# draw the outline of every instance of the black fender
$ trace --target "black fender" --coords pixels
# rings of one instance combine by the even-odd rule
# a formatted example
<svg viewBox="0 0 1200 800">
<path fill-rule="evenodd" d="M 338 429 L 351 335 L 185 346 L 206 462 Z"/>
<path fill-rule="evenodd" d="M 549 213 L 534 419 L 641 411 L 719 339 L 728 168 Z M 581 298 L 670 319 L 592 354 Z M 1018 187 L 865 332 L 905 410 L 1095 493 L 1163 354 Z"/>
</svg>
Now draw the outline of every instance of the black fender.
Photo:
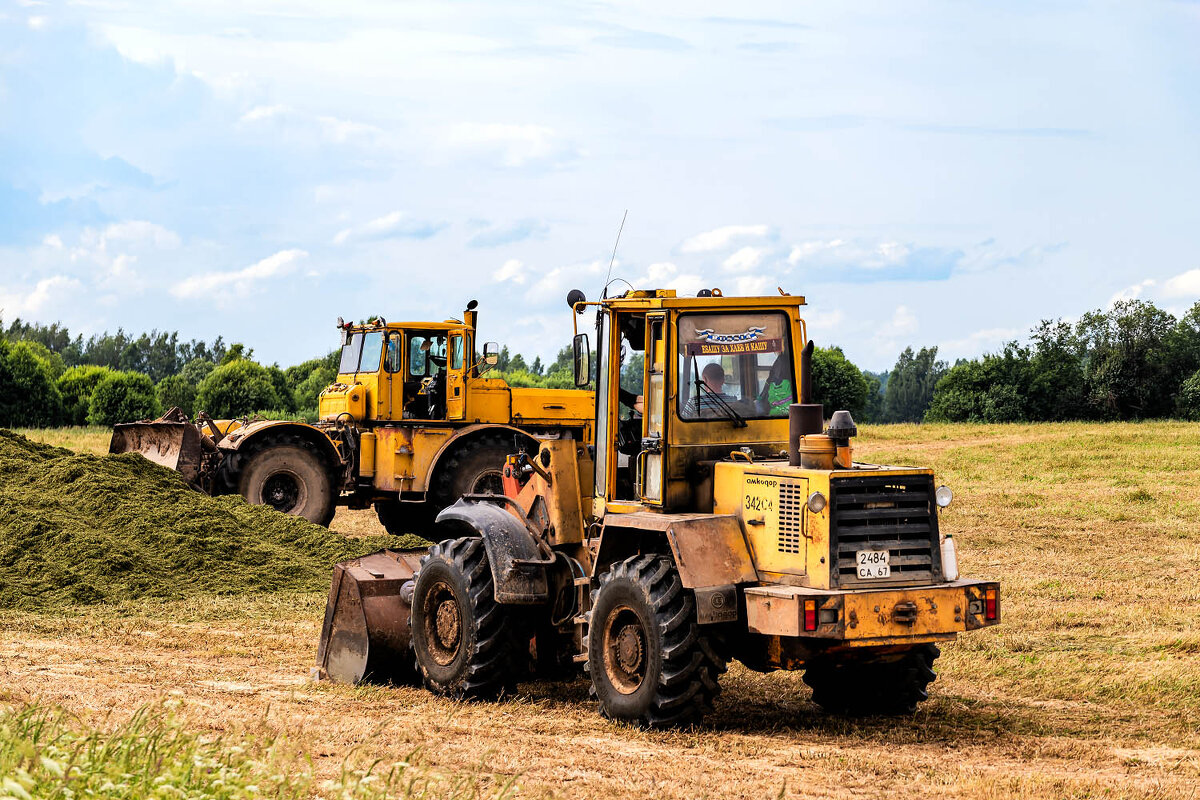
<svg viewBox="0 0 1200 800">
<path fill-rule="evenodd" d="M 497 501 L 478 501 L 461 498 L 438 515 L 436 521 L 438 525 L 452 531 L 452 536 L 482 537 L 493 577 L 495 598 L 498 603 L 513 605 L 537 605 L 549 603 L 550 595 L 547 568 L 554 563 L 554 559 L 546 559 L 539 550 L 536 540 L 528 528 L 502 505 L 508 499 L 498 495 Z"/>
</svg>

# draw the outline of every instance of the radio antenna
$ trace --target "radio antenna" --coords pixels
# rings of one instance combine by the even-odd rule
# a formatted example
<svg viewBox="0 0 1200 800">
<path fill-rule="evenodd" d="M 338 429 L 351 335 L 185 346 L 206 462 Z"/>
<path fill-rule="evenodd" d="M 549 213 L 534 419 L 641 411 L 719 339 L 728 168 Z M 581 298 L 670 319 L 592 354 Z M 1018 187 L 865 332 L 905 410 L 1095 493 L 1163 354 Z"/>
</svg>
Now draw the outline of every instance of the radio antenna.
<svg viewBox="0 0 1200 800">
<path fill-rule="evenodd" d="M 615 242 L 605 282 L 602 293 L 602 299 L 606 299 L 608 286 L 610 282 L 612 269 L 615 261 L 615 257 L 625 222 L 629 211 L 626 209 L 623 215 L 622 219 Z"/>
</svg>

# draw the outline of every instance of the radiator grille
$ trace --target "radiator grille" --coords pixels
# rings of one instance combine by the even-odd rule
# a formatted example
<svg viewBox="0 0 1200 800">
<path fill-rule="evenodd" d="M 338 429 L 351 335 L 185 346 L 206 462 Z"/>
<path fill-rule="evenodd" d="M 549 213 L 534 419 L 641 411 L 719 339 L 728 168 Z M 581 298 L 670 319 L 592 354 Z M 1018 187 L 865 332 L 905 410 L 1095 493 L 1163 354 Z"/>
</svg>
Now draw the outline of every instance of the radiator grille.
<svg viewBox="0 0 1200 800">
<path fill-rule="evenodd" d="M 781 481 L 779 493 L 778 552 L 785 554 L 804 554 L 803 531 L 803 515 L 806 498 L 804 494 L 804 484 Z"/>
<path fill-rule="evenodd" d="M 831 481 L 831 536 L 837 557 L 836 579 L 840 585 L 862 584 L 931 582 L 941 573 L 940 552 L 932 480 L 929 475 L 901 476 L 879 476 L 836 478 Z M 890 579 L 859 579 L 856 558 L 857 550 L 889 550 Z"/>
</svg>

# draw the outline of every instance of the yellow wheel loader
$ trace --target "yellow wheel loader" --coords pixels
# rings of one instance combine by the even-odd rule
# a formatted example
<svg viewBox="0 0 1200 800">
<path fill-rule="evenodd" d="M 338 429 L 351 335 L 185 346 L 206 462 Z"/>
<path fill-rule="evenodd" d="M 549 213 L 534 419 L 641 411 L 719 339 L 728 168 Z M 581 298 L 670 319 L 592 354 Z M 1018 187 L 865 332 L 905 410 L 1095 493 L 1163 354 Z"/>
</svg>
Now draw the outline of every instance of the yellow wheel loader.
<svg viewBox="0 0 1200 800">
<path fill-rule="evenodd" d="M 848 411 L 836 411 L 826 423 L 822 407 L 811 402 L 810 352 L 799 296 L 730 298 L 713 289 L 691 299 L 660 291 L 633 291 L 591 304 L 575 291 L 567 299 L 576 314 L 596 308 L 595 438 L 562 436 L 508 456 L 503 466 L 504 494 L 466 494 L 438 516 L 452 537 L 421 553 L 382 553 L 336 566 L 318 658 L 321 670 L 335 681 L 394 675 L 398 664 L 433 691 L 456 697 L 495 697 L 532 674 L 568 678 L 582 670 L 588 675 L 603 715 L 649 726 L 691 725 L 709 711 L 730 658 L 755 670 L 803 670 L 816 703 L 833 712 L 853 714 L 909 713 L 925 698 L 939 646 L 963 632 L 996 625 L 1001 617 L 998 583 L 958 578 L 953 539 L 939 530 L 938 513 L 953 497 L 928 468 L 861 463 L 853 458 L 854 423 Z M 576 385 L 586 385 L 590 374 L 588 335 L 577 332 L 574 342 Z M 620 387 L 623 354 L 645 355 L 640 385 Z"/>
<path fill-rule="evenodd" d="M 436 514 L 464 494 L 501 491 L 500 472 L 505 455 L 544 439 L 588 440 L 591 436 L 594 396 L 590 391 L 514 388 L 486 373 L 497 361 L 498 347 L 493 341 L 483 345 L 483 358 L 476 357 L 477 302 L 470 301 L 462 321 L 389 323 L 381 318 L 361 326 L 337 321 L 342 344 L 337 379 L 319 395 L 319 422 L 312 424 L 281 420 L 213 420 L 202 412 L 194 423 L 176 408 L 157 420 L 115 426 L 110 452 L 140 452 L 151 460 L 179 471 L 192 486 L 212 494 L 239 493 L 248 500 L 327 526 L 339 504 L 359 509 L 374 506 L 382 524 L 392 533 L 416 532 L 437 539 Z"/>
</svg>

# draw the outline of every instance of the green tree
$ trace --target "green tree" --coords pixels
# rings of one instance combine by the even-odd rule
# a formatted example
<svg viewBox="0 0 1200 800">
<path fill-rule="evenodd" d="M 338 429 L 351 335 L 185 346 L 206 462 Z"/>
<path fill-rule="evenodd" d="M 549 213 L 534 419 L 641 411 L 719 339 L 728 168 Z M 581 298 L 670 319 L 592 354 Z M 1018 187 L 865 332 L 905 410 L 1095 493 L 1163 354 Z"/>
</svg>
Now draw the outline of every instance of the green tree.
<svg viewBox="0 0 1200 800">
<path fill-rule="evenodd" d="M 945 362 L 937 360 L 937 347 L 923 348 L 916 354 L 910 346 L 901 353 L 894 368 L 889 374 L 883 401 L 883 420 L 889 422 L 920 422 L 932 399 L 935 386 L 947 369 Z"/>
<path fill-rule="evenodd" d="M 871 385 L 861 371 L 846 358 L 842 350 L 837 346 L 829 348 L 815 347 L 812 358 L 813 401 L 822 404 L 827 415 L 839 410 L 848 410 L 856 419 L 865 421 Z"/>
<path fill-rule="evenodd" d="M 1176 398 L 1176 413 L 1180 418 L 1195 421 L 1200 421 L 1200 370 L 1197 371 L 1184 381 Z"/>
<path fill-rule="evenodd" d="M 196 402 L 197 409 L 208 413 L 216 418 L 233 418 L 247 415 L 257 410 L 278 409 L 282 404 L 269 371 L 264 367 L 250 360 L 242 358 L 225 363 L 215 368 L 199 385 Z"/>
<path fill-rule="evenodd" d="M 149 376 L 141 373 L 122 371 L 114 371 L 104 376 L 97 384 L 92 394 L 87 417 L 89 424 L 106 426 L 157 417 L 161 412 L 154 385 Z"/>
<path fill-rule="evenodd" d="M 1176 326 L 1175 317 L 1149 303 L 1139 300 L 1119 301 L 1107 312 L 1098 310 L 1084 314 L 1076 328 L 1076 333 L 1087 350 L 1086 372 L 1087 402 L 1096 415 L 1105 419 L 1130 419 L 1164 416 L 1173 411 L 1173 396 L 1186 376 L 1177 373 L 1168 340 Z"/>
<path fill-rule="evenodd" d="M 202 380 L 208 376 L 216 367 L 216 363 L 210 360 L 203 358 L 195 358 L 184 364 L 179 374 L 189 383 L 195 387 L 198 387 Z"/>
<path fill-rule="evenodd" d="M 1028 419 L 1027 400 L 1030 381 L 1030 355 L 1027 349 L 1011 341 L 1000 354 L 988 354 L 978 360 L 961 361 L 942 376 L 935 387 L 934 393 L 924 419 L 933 422 L 1013 422 Z"/>
<path fill-rule="evenodd" d="M 11 427 L 21 426 L 42 427 L 59 424 L 62 419 L 62 398 L 53 378 L 51 366 L 38 355 L 39 351 L 28 342 L 11 343 L 0 338 L 0 425 Z"/>
<path fill-rule="evenodd" d="M 1090 416 L 1087 404 L 1087 386 L 1084 368 L 1085 347 L 1070 324 L 1062 321 L 1043 320 L 1031 333 L 1031 354 L 1027 409 L 1031 420 L 1056 421 L 1086 418 Z"/>
<path fill-rule="evenodd" d="M 182 374 L 166 376 L 157 384 L 156 391 L 161 407 L 165 410 L 175 407 L 179 408 L 190 417 L 194 415 L 197 392 L 197 387 Z"/>
<path fill-rule="evenodd" d="M 102 379 L 113 372 L 109 368 L 89 365 L 71 367 L 57 379 L 57 386 L 63 401 L 64 413 L 63 422 L 72 425 L 86 425 L 92 396 L 96 387 Z"/>
</svg>

